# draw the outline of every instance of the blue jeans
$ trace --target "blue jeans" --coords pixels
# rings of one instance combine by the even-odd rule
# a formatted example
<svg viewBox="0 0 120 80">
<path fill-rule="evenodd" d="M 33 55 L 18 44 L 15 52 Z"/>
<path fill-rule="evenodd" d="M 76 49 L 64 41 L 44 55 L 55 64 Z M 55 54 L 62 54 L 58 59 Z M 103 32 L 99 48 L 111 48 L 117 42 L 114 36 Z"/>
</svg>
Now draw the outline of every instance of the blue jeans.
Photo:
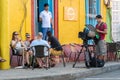
<svg viewBox="0 0 120 80">
<path fill-rule="evenodd" d="M 43 38 L 45 40 L 47 40 L 47 31 L 51 31 L 51 29 L 49 28 L 42 28 Z"/>
</svg>

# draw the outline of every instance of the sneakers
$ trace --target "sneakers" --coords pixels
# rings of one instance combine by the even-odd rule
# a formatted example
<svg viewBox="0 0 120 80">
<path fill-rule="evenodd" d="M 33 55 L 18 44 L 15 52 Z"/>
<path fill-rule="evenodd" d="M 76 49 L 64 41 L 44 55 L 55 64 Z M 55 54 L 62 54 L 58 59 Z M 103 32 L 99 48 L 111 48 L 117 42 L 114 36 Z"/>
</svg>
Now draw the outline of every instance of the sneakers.
<svg viewBox="0 0 120 80">
<path fill-rule="evenodd" d="M 26 68 L 30 68 L 30 64 L 26 63 L 24 65 Z"/>
</svg>

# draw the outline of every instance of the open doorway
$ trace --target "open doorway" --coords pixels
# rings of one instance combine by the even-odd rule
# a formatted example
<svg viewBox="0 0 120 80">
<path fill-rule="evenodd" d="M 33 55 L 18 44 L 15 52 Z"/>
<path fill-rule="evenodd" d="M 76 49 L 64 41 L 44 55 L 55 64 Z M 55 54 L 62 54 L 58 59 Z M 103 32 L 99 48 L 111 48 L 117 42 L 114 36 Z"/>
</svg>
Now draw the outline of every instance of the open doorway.
<svg viewBox="0 0 120 80">
<path fill-rule="evenodd" d="M 39 20 L 39 16 L 40 12 L 44 10 L 44 4 L 47 3 L 49 4 L 49 10 L 52 14 L 52 18 L 54 21 L 54 0 L 35 0 L 35 7 L 34 5 L 35 15 L 34 14 L 35 19 L 34 17 L 35 23 L 35 34 L 37 34 L 37 33 L 42 31 L 42 26 L 41 28 L 42 25 L 40 24 L 42 24 Z M 54 32 L 54 30 L 51 31 Z M 51 25 L 51 27 L 52 27 L 52 26 Z"/>
</svg>

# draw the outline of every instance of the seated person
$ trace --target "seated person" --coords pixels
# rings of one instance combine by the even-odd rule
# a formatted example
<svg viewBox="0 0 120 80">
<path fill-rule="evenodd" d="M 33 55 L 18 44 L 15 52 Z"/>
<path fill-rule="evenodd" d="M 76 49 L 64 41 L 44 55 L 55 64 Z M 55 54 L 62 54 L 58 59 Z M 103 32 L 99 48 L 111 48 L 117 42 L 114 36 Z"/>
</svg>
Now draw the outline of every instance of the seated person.
<svg viewBox="0 0 120 80">
<path fill-rule="evenodd" d="M 33 40 L 31 44 L 30 43 L 30 47 L 37 46 L 38 45 L 42 45 L 50 47 L 47 41 L 43 40 L 42 41 L 43 35 L 40 31 L 37 36 L 37 39 Z M 48 67 L 48 65 L 44 66 L 41 58 L 36 58 L 40 68 L 44 67 Z M 47 62 L 48 64 L 48 60 L 47 58 Z M 45 55 L 45 54 L 44 53 L 44 55 Z"/>
<path fill-rule="evenodd" d="M 14 50 L 16 55 L 22 55 L 23 54 L 23 50 L 25 47 L 24 43 L 23 42 L 22 40 L 21 42 L 21 38 L 20 40 L 18 32 L 14 31 L 16 32 L 13 32 L 12 37 L 11 46 Z"/>
<path fill-rule="evenodd" d="M 48 40 L 48 41 L 51 47 L 50 51 L 51 55 L 54 54 L 52 55 L 56 55 L 59 54 L 57 55 L 61 54 L 62 48 L 62 47 L 59 41 L 53 36 L 52 37 L 52 33 L 49 31 L 47 32 Z M 59 58 L 59 57 L 58 56 L 58 58 Z"/>
<path fill-rule="evenodd" d="M 30 34 L 28 33 L 26 33 L 25 38 L 26 36 L 26 41 L 25 39 L 24 43 L 27 48 L 27 52 L 30 48 L 30 42 L 31 44 Z"/>
<path fill-rule="evenodd" d="M 26 53 L 26 64 L 25 65 L 26 67 L 30 67 L 30 60 L 29 62 L 30 58 L 30 55 L 32 55 L 32 52 L 30 50 L 30 45 L 31 41 L 30 34 L 28 33 L 25 34 L 26 40 L 25 39 L 24 43 L 26 47 L 25 51 Z"/>
<path fill-rule="evenodd" d="M 5 62 L 6 60 L 1 57 L 0 58 L 0 62 Z"/>
<path fill-rule="evenodd" d="M 18 32 L 14 31 L 16 32 L 13 32 L 12 37 L 11 46 L 13 49 L 16 55 L 22 55 L 23 56 L 24 55 L 24 51 L 26 48 L 25 44 L 24 43 L 19 37 L 19 36 Z M 29 60 L 27 60 L 27 64 L 31 64 L 29 62 Z M 30 53 L 26 52 L 26 58 L 28 53 L 29 54 Z M 28 59 L 28 58 L 27 57 L 27 59 Z M 31 65 L 29 65 L 29 66 L 30 66 Z"/>
</svg>

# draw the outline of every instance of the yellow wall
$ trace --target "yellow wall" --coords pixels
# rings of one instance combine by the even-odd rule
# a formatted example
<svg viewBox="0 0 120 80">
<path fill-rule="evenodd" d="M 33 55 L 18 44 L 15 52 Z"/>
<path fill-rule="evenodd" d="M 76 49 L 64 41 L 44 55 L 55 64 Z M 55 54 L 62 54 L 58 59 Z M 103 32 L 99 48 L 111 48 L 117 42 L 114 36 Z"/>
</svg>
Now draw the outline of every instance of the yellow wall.
<svg viewBox="0 0 120 80">
<path fill-rule="evenodd" d="M 26 17 L 23 23 L 23 28 L 21 34 L 22 32 L 22 38 L 23 40 L 26 32 L 31 33 L 31 0 L 0 0 L 0 12 L 1 10 L 0 15 L 0 56 L 1 56 L 7 60 L 5 63 L 0 63 L 0 68 L 3 69 L 8 69 L 10 68 L 9 64 L 10 54 L 9 56 L 10 52 L 10 48 L 9 47 L 11 39 L 12 33 L 14 31 L 19 31 L 20 29 L 21 23 L 24 17 L 24 15 L 25 9 L 23 4 L 26 3 Z"/>
<path fill-rule="evenodd" d="M 103 21 L 106 22 L 106 18 L 107 14 L 106 16 L 107 10 L 105 3 L 104 5 L 104 0 L 100 0 L 101 2 L 101 14 L 103 17 Z"/>
<path fill-rule="evenodd" d="M 107 18 L 106 20 L 107 16 L 107 8 L 105 4 L 104 5 L 104 0 L 101 0 L 101 14 L 103 17 L 103 21 L 106 22 L 107 22 Z"/>
<path fill-rule="evenodd" d="M 32 33 L 31 32 L 31 0 L 10 0 L 9 5 L 9 21 L 10 35 L 11 37 L 12 32 L 15 31 L 19 31 L 21 26 L 22 21 L 24 17 L 25 13 L 24 3 L 26 3 L 26 9 L 27 13 L 26 11 L 27 16 L 26 14 L 26 19 L 24 20 L 22 32 L 22 37 L 24 40 L 24 36 L 26 32 Z"/>
<path fill-rule="evenodd" d="M 10 68 L 9 63 L 9 47 L 8 44 L 9 46 L 8 35 L 8 30 L 9 32 L 8 27 L 9 20 L 7 19 L 9 19 L 8 16 L 8 0 L 0 0 L 0 56 L 7 60 L 6 62 L 2 63 L 0 63 L 0 68 L 2 69 L 6 69 Z"/>
<path fill-rule="evenodd" d="M 60 23 L 58 23 L 59 29 L 58 27 L 59 31 L 59 39 L 62 44 L 75 43 L 82 43 L 82 42 L 78 37 L 78 32 L 82 30 L 83 30 L 85 23 L 85 1 L 83 0 L 59 0 L 59 4 L 58 9 L 59 7 L 58 12 L 59 10 L 59 15 L 57 16 L 59 16 L 58 20 L 59 18 L 58 22 Z M 76 21 L 65 21 L 64 18 L 64 7 L 75 7 L 78 11 L 78 20 Z"/>
</svg>

